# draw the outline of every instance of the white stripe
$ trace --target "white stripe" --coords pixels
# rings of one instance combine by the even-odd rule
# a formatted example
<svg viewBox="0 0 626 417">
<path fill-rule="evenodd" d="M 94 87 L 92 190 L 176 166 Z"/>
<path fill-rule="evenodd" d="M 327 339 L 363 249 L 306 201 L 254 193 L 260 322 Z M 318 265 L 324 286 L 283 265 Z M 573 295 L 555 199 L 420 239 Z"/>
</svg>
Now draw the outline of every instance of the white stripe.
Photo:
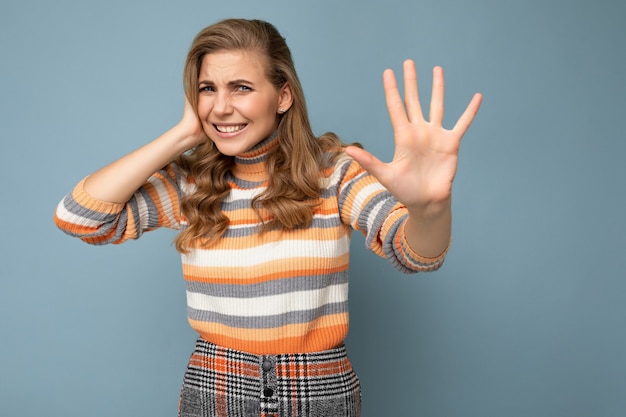
<svg viewBox="0 0 626 417">
<path fill-rule="evenodd" d="M 197 191 L 197 187 L 195 183 L 189 183 L 187 182 L 187 178 L 188 177 L 184 176 L 180 179 L 179 187 L 183 195 L 190 195 L 196 192 Z"/>
<path fill-rule="evenodd" d="M 380 210 L 385 203 L 385 202 L 386 201 L 382 200 L 375 205 L 369 213 L 369 215 L 367 221 L 367 226 L 368 230 L 372 230 L 373 228 L 373 224 L 377 217 L 380 211 Z"/>
<path fill-rule="evenodd" d="M 323 220 L 330 219 L 334 219 L 338 217 L 338 214 L 336 213 L 331 213 L 327 214 L 314 214 L 313 218 L 316 219 Z"/>
<path fill-rule="evenodd" d="M 98 228 L 102 223 L 101 221 L 89 219 L 90 218 L 80 216 L 69 211 L 65 208 L 63 200 L 57 205 L 57 217 L 67 222 L 72 223 L 83 226 Z M 79 207 L 83 207 L 79 205 Z"/>
<path fill-rule="evenodd" d="M 252 298 L 238 298 L 218 297 L 187 291 L 187 302 L 189 307 L 199 311 L 215 312 L 226 315 L 248 317 L 277 315 L 291 312 L 312 310 L 326 304 L 346 302 L 348 294 L 348 283 L 321 288 L 317 290 L 293 292 L 277 295 Z"/>
<path fill-rule="evenodd" d="M 259 221 L 253 223 L 249 223 L 235 224 L 236 225 L 229 224 L 229 230 L 233 231 L 241 229 L 247 229 L 260 226 L 262 223 Z M 338 214 L 334 213 L 328 214 L 314 214 L 313 218 L 317 220 L 336 219 Z"/>
<path fill-rule="evenodd" d="M 231 188 L 229 195 L 225 198 L 224 202 L 233 202 L 239 200 L 251 200 L 255 197 L 260 194 L 264 191 L 266 187 L 261 187 L 259 188 L 247 189 Z"/>
<path fill-rule="evenodd" d="M 166 180 L 159 178 L 152 178 L 150 181 L 155 188 L 158 194 L 159 198 L 159 203 L 163 209 L 161 212 L 163 214 L 167 217 L 170 225 L 174 225 L 177 224 L 173 210 L 174 205 L 170 198 L 169 194 Z M 153 207 L 158 211 L 157 207 Z"/>
<path fill-rule="evenodd" d="M 148 215 L 148 205 L 146 200 L 140 192 L 135 193 L 135 198 L 137 205 L 137 209 L 136 213 L 129 214 L 129 215 L 136 214 L 138 215 L 140 224 L 137 227 L 138 231 L 142 231 L 147 228 L 149 216 Z"/>
<path fill-rule="evenodd" d="M 368 198 L 373 196 L 378 193 L 385 190 L 379 182 L 375 182 L 365 186 L 355 195 L 351 213 L 350 212 L 351 222 L 356 222 L 364 206 L 365 202 Z M 377 215 L 377 212 L 373 209 L 371 214 Z M 381 207 L 377 206 L 375 207 L 378 209 Z"/>
<path fill-rule="evenodd" d="M 226 250 L 222 249 L 202 249 L 194 248 L 190 253 L 181 255 L 184 264 L 200 267 L 248 267 L 280 259 L 287 260 L 296 257 L 319 258 L 340 257 L 349 251 L 351 235 L 347 234 L 336 240 L 282 240 L 251 248 Z"/>
</svg>

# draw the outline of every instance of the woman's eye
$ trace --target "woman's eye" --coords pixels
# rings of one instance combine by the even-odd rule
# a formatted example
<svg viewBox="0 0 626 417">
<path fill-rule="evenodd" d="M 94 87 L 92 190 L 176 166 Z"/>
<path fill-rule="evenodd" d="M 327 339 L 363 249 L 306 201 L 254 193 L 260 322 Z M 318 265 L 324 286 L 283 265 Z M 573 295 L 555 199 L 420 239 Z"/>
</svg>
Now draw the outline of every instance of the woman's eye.
<svg viewBox="0 0 626 417">
<path fill-rule="evenodd" d="M 237 87 L 237 91 L 249 91 L 253 90 L 248 86 L 244 85 L 240 85 L 238 86 Z"/>
<path fill-rule="evenodd" d="M 201 92 L 213 92 L 214 90 L 214 88 L 210 86 L 201 86 L 199 90 Z"/>
</svg>

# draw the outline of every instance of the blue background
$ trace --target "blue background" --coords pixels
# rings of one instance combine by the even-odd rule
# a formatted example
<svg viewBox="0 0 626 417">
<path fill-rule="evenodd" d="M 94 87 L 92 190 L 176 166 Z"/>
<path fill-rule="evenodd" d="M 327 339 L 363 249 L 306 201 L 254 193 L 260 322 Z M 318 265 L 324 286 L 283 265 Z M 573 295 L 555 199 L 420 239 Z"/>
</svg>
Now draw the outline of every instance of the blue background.
<svg viewBox="0 0 626 417">
<path fill-rule="evenodd" d="M 392 133 L 382 94 L 381 73 L 386 66 L 399 70 L 404 57 L 416 59 L 423 99 L 428 101 L 432 66 L 441 65 L 446 69 L 446 122 L 449 128 L 476 90 L 486 96 L 479 116 L 464 139 L 454 194 L 454 242 L 442 271 L 406 277 L 363 249 L 363 238 L 354 237 L 351 276 L 351 329 L 347 344 L 363 387 L 364 417 L 383 416 L 473 417 L 498 416 L 626 416 L 626 324 L 624 135 L 626 52 L 626 4 L 616 0 L 568 0 L 310 1 L 62 1 L 2 0 L 0 8 L 0 126 L 2 174 L 0 293 L 0 416 L 175 416 L 181 380 L 195 337 L 187 324 L 179 257 L 171 245 L 175 232 L 161 230 L 119 247 L 91 247 L 57 232 L 51 218 L 56 203 L 84 175 L 153 139 L 178 121 L 182 111 L 181 71 L 192 36 L 205 26 L 225 17 L 263 18 L 275 23 L 289 42 L 304 86 L 316 134 L 332 129 L 346 141 L 359 141 L 384 160 L 392 157 Z"/>
</svg>

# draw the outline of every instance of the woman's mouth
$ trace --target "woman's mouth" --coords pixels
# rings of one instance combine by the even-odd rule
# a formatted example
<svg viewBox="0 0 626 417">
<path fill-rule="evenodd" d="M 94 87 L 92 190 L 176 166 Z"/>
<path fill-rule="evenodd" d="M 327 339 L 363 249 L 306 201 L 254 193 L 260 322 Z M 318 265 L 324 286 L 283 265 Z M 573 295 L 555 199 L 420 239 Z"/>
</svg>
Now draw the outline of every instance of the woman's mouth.
<svg viewBox="0 0 626 417">
<path fill-rule="evenodd" d="M 215 129 L 219 132 L 224 133 L 235 133 L 244 129 L 247 125 L 248 124 L 230 125 L 218 125 L 214 124 Z"/>
</svg>

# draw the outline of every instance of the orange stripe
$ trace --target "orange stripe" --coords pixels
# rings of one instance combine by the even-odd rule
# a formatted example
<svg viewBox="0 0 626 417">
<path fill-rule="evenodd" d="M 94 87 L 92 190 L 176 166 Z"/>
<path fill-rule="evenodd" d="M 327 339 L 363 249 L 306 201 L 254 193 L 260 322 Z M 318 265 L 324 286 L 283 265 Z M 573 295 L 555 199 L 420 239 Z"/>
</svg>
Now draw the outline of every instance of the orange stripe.
<svg viewBox="0 0 626 417">
<path fill-rule="evenodd" d="M 96 227 L 81 225 L 64 220 L 57 216 L 56 212 L 54 215 L 54 221 L 57 226 L 61 229 L 70 232 L 80 234 L 90 234 L 95 232 L 99 229 Z"/>
<path fill-rule="evenodd" d="M 231 210 L 223 212 L 230 220 L 232 225 L 246 225 L 244 224 L 257 225 L 261 221 L 255 210 L 249 207 L 248 207 Z M 317 215 L 331 215 L 337 213 L 337 199 L 334 195 L 328 198 L 319 198 L 319 205 L 315 207 L 313 213 Z M 271 218 L 271 214 L 266 210 L 261 208 L 258 213 L 263 221 L 267 221 Z"/>
<path fill-rule="evenodd" d="M 257 354 L 271 354 L 309 352 L 324 350 L 337 346 L 345 339 L 348 329 L 348 313 L 340 313 L 334 315 L 324 316 L 319 319 L 309 323 L 290 325 L 269 329 L 238 329 L 215 323 L 197 321 L 189 319 L 191 326 L 206 340 L 217 345 Z"/>
<path fill-rule="evenodd" d="M 229 184 L 231 188 L 232 189 L 247 190 L 247 188 L 241 187 L 235 183 L 233 182 L 229 182 Z M 259 186 L 262 187 L 267 187 L 267 181 L 265 181 Z M 255 188 L 257 188 L 256 186 Z"/>
<path fill-rule="evenodd" d="M 157 209 L 158 219 L 158 224 L 166 227 L 172 225 L 172 219 L 169 215 L 169 211 L 171 210 L 174 215 L 179 214 L 178 205 L 178 201 L 176 195 L 172 200 L 172 193 L 171 188 L 165 184 L 162 184 L 164 188 L 163 190 L 168 194 L 165 204 L 171 204 L 172 208 L 165 210 L 164 207 L 164 202 L 159 194 L 159 189 L 161 186 L 158 187 L 152 184 L 146 184 L 145 189 L 152 200 Z"/>
<path fill-rule="evenodd" d="M 183 264 L 183 273 L 186 280 L 198 282 L 220 284 L 228 283 L 233 284 L 235 283 L 245 285 L 260 283 L 269 280 L 283 279 L 298 275 L 309 275 L 313 276 L 322 274 L 339 272 L 347 270 L 349 266 L 349 253 L 340 256 L 324 259 L 320 266 L 320 258 L 305 258 L 299 257 L 272 261 L 264 264 L 247 267 L 215 267 L 209 268 Z"/>
<path fill-rule="evenodd" d="M 266 209 L 259 209 L 260 218 L 252 208 L 247 207 L 223 212 L 229 219 L 232 225 L 244 225 L 248 224 L 253 226 L 261 223 L 261 218 L 264 223 L 273 217 Z M 325 200 L 326 204 L 321 204 L 314 209 L 313 214 L 316 215 L 332 215 L 337 213 L 337 199 L 333 199 L 329 201 Z"/>
<path fill-rule="evenodd" d="M 313 330 L 321 328 L 327 328 L 348 323 L 348 313 L 338 313 L 336 314 L 331 314 L 320 317 L 310 322 L 304 323 L 290 324 L 274 328 L 265 329 L 247 328 L 240 328 L 227 326 L 220 323 L 189 320 L 194 323 L 194 328 L 203 332 L 208 333 L 245 340 L 263 342 L 280 339 L 281 337 L 288 338 L 301 336 L 309 330 Z"/>
<path fill-rule="evenodd" d="M 120 212 L 125 203 L 115 203 L 96 200 L 87 193 L 84 189 L 84 185 L 86 178 L 85 178 L 79 182 L 72 191 L 72 197 L 79 205 L 92 211 L 107 214 L 112 214 Z"/>
<path fill-rule="evenodd" d="M 279 230 L 273 230 L 260 234 L 256 234 L 243 237 L 226 237 L 219 240 L 215 245 L 211 246 L 211 250 L 225 249 L 238 250 L 251 248 L 276 242 L 283 242 L 287 240 L 326 241 L 334 241 L 351 235 L 351 229 L 347 226 L 313 229 L 309 228 L 305 229 L 287 230 L 283 231 Z M 202 247 L 198 246 L 199 250 Z"/>
</svg>

